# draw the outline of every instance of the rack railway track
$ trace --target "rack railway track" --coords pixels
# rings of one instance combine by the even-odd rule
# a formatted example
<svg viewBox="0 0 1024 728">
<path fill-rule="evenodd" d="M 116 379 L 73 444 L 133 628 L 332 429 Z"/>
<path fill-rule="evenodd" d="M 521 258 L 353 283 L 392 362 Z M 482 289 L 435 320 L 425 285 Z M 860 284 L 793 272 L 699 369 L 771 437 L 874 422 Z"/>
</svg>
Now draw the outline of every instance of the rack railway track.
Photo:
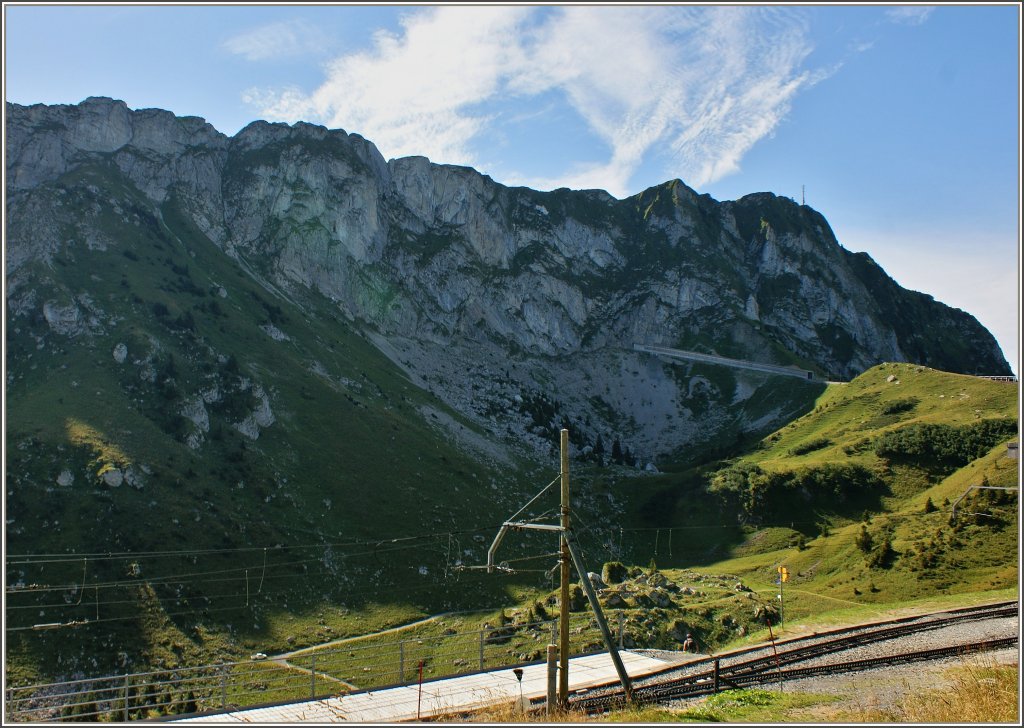
<svg viewBox="0 0 1024 728">
<path fill-rule="evenodd" d="M 956 609 L 922 616 L 908 617 L 870 625 L 844 628 L 775 643 L 774 649 L 762 645 L 704 659 L 668 669 L 645 679 L 633 689 L 635 702 L 651 704 L 711 694 L 730 687 L 738 688 L 815 676 L 828 676 L 895 664 L 937 659 L 1011 647 L 1018 644 L 1018 636 L 976 641 L 924 650 L 914 650 L 877 657 L 806 666 L 795 666 L 821 657 L 962 623 L 1016 617 L 1019 613 L 1018 602 L 1005 602 L 986 606 Z M 596 690 L 569 700 L 572 708 L 590 713 L 604 712 L 624 703 L 624 694 L 618 687 Z"/>
</svg>

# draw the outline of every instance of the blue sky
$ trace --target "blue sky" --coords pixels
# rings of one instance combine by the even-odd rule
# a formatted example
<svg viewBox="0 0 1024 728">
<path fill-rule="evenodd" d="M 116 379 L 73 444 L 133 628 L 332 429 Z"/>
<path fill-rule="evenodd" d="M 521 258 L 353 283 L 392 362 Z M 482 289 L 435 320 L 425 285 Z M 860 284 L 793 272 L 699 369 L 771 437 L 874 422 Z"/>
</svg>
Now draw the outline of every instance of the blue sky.
<svg viewBox="0 0 1024 728">
<path fill-rule="evenodd" d="M 16 103 L 76 103 L 91 95 L 122 99 L 132 108 L 156 107 L 204 118 L 229 136 L 253 120 L 307 121 L 362 134 L 388 158 L 421 153 L 436 162 L 471 165 L 502 183 L 538 188 L 602 188 L 621 198 L 675 177 L 721 201 L 765 190 L 806 202 L 826 216 L 843 247 L 871 254 L 900 284 L 972 313 L 995 335 L 1015 371 L 1019 371 L 1020 5 L 1013 3 L 982 5 L 660 5 L 656 6 L 418 5 L 5 5 L 5 98 Z"/>
</svg>

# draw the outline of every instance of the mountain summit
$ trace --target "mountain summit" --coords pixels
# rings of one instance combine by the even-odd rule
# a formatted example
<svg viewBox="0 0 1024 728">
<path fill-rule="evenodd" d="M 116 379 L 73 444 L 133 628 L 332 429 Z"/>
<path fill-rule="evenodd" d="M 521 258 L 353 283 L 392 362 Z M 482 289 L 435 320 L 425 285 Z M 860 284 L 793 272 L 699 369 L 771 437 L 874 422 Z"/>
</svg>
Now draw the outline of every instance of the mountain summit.
<svg viewBox="0 0 1024 728">
<path fill-rule="evenodd" d="M 331 301 L 336 318 L 358 328 L 414 380 L 478 423 L 528 438 L 535 423 L 520 404 L 556 398 L 569 421 L 581 422 L 589 440 L 602 432 L 619 434 L 649 459 L 726 427 L 763 428 L 789 413 L 786 403 L 751 406 L 766 377 L 659 365 L 631 349 L 635 343 L 667 346 L 772 364 L 796 365 L 822 376 L 847 379 L 882 361 L 909 361 L 952 372 L 1008 375 L 1009 369 L 992 336 L 968 314 L 901 288 L 865 254 L 842 249 L 821 213 L 766 192 L 720 203 L 675 180 L 620 201 L 601 191 L 539 190 L 505 187 L 469 168 L 433 164 L 419 156 L 385 161 L 372 143 L 357 135 L 312 125 L 254 122 L 229 139 L 201 119 L 157 110 L 130 110 L 120 101 L 93 97 L 76 106 L 7 106 L 8 237 L 6 251 L 9 316 L 44 322 L 39 337 L 98 335 L 102 322 L 123 316 L 112 303 L 93 296 L 87 281 L 75 286 L 60 274 L 60 261 L 85 258 L 123 262 L 146 244 L 139 230 L 165 235 L 170 214 L 189 228 L 180 245 L 211 244 L 264 289 L 275 307 L 313 291 Z"/>
</svg>

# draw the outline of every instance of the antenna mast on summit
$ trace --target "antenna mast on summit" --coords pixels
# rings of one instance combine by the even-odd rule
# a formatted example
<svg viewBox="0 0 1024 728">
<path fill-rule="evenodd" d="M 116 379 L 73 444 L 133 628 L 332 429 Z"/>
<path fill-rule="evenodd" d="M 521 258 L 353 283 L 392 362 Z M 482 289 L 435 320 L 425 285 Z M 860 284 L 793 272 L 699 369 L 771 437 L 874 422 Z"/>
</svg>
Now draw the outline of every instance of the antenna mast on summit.
<svg viewBox="0 0 1024 728">
<path fill-rule="evenodd" d="M 802 193 L 801 206 L 805 205 L 805 185 L 802 185 Z"/>
</svg>

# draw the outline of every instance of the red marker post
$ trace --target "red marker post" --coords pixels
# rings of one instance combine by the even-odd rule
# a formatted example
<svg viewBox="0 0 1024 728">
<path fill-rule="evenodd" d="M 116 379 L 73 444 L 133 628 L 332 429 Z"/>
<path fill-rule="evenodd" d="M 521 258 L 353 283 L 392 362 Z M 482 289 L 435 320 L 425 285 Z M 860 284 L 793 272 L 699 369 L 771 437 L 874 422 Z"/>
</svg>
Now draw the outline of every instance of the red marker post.
<svg viewBox="0 0 1024 728">
<path fill-rule="evenodd" d="M 788 581 L 788 577 L 789 573 L 787 568 L 781 565 L 778 569 L 778 577 L 777 582 L 779 586 L 779 592 L 778 597 L 780 604 L 780 626 L 784 624 L 784 608 L 783 585 L 784 582 Z"/>
</svg>

